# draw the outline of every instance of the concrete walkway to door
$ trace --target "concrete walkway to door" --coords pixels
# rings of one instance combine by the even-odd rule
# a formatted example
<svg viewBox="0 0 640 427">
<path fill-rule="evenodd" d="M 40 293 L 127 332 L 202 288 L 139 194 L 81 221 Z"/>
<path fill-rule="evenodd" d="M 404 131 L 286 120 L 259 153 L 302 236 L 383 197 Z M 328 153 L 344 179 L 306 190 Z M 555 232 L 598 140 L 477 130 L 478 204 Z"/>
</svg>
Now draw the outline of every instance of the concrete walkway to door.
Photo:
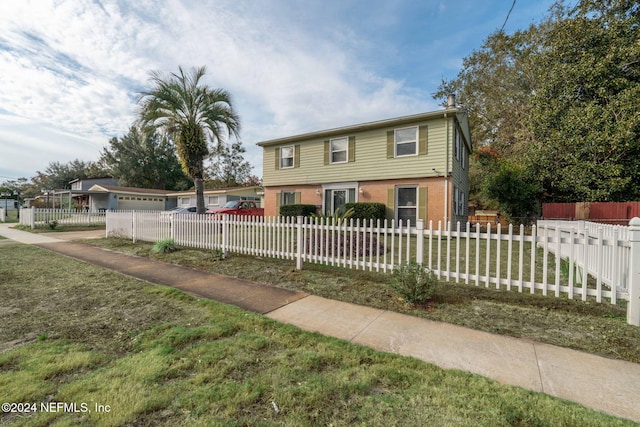
<svg viewBox="0 0 640 427">
<path fill-rule="evenodd" d="M 62 233 L 33 234 L 12 229 L 6 224 L 0 224 L 0 235 L 23 243 L 34 244 L 52 251 L 75 258 L 157 284 L 173 286 L 197 297 L 208 298 L 263 314 L 272 319 L 383 351 L 411 356 L 447 369 L 457 369 L 481 375 L 508 384 L 566 399 L 615 416 L 640 422 L 640 364 L 604 358 L 560 347 L 488 333 L 383 310 L 336 301 L 270 286 L 143 258 L 131 256 L 76 242 L 67 242 L 65 238 L 77 239 L 82 235 L 66 236 Z M 86 232 L 84 236 L 95 236 L 99 233 Z"/>
</svg>

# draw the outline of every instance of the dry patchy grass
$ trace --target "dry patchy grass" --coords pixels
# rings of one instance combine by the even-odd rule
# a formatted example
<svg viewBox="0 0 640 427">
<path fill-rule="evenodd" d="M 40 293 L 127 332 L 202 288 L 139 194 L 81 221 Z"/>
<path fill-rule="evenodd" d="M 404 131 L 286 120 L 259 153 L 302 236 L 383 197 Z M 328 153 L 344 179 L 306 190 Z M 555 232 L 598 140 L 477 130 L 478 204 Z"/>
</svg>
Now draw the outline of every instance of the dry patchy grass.
<svg viewBox="0 0 640 427">
<path fill-rule="evenodd" d="M 233 256 L 222 260 L 216 252 L 184 248 L 171 254 L 154 254 L 151 250 L 152 244 L 112 238 L 92 240 L 93 244 L 132 254 L 151 257 L 168 262 L 301 291 L 324 297 L 398 312 L 459 325 L 489 332 L 525 338 L 609 357 L 640 363 L 640 328 L 625 324 L 626 309 L 622 301 L 619 305 L 589 301 L 585 302 L 535 294 L 440 281 L 432 298 L 424 304 L 410 306 L 395 295 L 389 286 L 390 274 L 347 269 L 316 264 L 305 264 L 303 270 L 296 272 L 294 261 L 247 256 Z"/>
<path fill-rule="evenodd" d="M 92 412 L 62 412 L 21 415 L 0 413 L 0 425 L 189 425 L 261 426 L 274 425 L 393 425 L 412 426 L 435 425 L 459 426 L 476 425 L 509 426 L 624 426 L 633 424 L 543 394 L 531 392 L 458 371 L 446 371 L 414 359 L 380 352 L 308 332 L 229 306 L 193 298 L 173 289 L 152 285 L 33 247 L 16 244 L 0 253 L 0 315 L 5 322 L 0 329 L 0 402 L 64 402 L 87 403 Z M 94 404 L 109 405 L 110 413 L 93 411 Z M 301 275 L 294 272 L 287 280 L 298 284 Z"/>
</svg>

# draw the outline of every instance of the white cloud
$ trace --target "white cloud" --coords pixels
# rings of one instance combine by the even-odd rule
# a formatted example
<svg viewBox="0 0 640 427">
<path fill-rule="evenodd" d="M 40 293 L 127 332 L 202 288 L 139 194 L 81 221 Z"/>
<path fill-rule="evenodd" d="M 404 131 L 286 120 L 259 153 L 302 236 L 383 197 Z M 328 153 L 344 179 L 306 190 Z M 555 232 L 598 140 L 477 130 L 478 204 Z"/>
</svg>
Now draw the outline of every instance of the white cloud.
<svg viewBox="0 0 640 427">
<path fill-rule="evenodd" d="M 18 170 L 27 176 L 50 162 L 77 158 L 96 160 L 101 146 L 111 137 L 124 134 L 135 117 L 137 92 L 146 86 L 149 70 L 176 72 L 178 67 L 208 66 L 207 84 L 230 90 L 243 123 L 242 137 L 255 173 L 261 175 L 261 150 L 252 144 L 258 141 L 292 134 L 415 113 L 437 108 L 430 95 L 441 78 L 459 63 L 460 56 L 451 49 L 463 45 L 469 33 L 454 25 L 469 14 L 450 13 L 441 0 L 422 5 L 423 14 L 414 22 L 404 22 L 418 14 L 413 1 L 325 2 L 190 0 L 101 0 L 25 0 L 0 2 L 0 121 L 11 122 L 10 129 L 0 130 L 0 170 Z M 430 33 L 432 27 L 440 29 L 446 16 L 456 36 L 446 32 Z M 475 0 L 465 7 L 476 8 Z M 404 41 L 394 39 L 399 33 Z"/>
</svg>

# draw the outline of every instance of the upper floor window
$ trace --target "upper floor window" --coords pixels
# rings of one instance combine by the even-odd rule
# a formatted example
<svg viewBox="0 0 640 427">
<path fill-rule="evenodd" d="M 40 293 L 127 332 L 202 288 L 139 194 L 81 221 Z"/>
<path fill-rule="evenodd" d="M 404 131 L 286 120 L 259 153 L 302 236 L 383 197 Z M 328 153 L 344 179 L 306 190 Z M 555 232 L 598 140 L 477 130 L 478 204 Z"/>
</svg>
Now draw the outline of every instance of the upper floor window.
<svg viewBox="0 0 640 427">
<path fill-rule="evenodd" d="M 294 168 L 294 146 L 287 146 L 280 149 L 280 169 L 289 168 Z"/>
<path fill-rule="evenodd" d="M 348 151 L 349 145 L 347 136 L 342 138 L 334 139 L 330 140 L 330 163 L 342 163 L 348 161 Z"/>
<path fill-rule="evenodd" d="M 398 129 L 395 130 L 395 154 L 398 158 L 400 156 L 417 155 L 418 139 L 418 126 L 408 128 Z"/>
</svg>

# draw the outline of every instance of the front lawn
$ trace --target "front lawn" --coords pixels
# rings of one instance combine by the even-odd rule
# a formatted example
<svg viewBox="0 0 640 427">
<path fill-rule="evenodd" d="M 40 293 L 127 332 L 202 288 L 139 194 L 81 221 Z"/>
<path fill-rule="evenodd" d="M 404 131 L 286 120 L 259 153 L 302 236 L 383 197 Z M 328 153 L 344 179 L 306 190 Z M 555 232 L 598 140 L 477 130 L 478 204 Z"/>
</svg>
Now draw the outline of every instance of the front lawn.
<svg viewBox="0 0 640 427">
<path fill-rule="evenodd" d="M 616 419 L 568 402 L 459 371 L 446 371 L 412 358 L 383 353 L 278 323 L 264 317 L 211 301 L 198 300 L 173 289 L 153 285 L 34 247 L 15 243 L 0 250 L 0 383 L 0 402 L 47 403 L 75 404 L 78 412 L 39 412 L 26 415 L 0 413 L 0 424 L 15 425 L 223 425 L 227 426 L 306 425 L 392 425 L 413 426 L 436 425 L 458 426 L 479 425 L 504 426 L 622 426 L 635 424 Z M 268 279 L 283 269 L 282 264 L 268 261 L 273 271 L 254 271 L 258 264 L 247 265 L 253 276 L 263 272 Z M 180 256 L 195 264 L 204 262 L 198 253 L 181 251 Z M 329 286 L 356 286 L 350 277 L 345 283 L 335 274 Z M 282 280 L 299 284 L 304 273 L 289 272 Z M 311 275 L 333 276 L 322 269 L 309 269 Z M 240 259 L 221 262 L 230 270 Z"/>
<path fill-rule="evenodd" d="M 126 239 L 110 238 L 85 241 L 88 243 L 135 255 L 153 257 L 164 261 L 297 290 L 324 297 L 413 315 L 495 333 L 518 337 L 575 349 L 599 355 L 640 363 L 640 328 L 626 324 L 626 309 L 622 302 L 618 305 L 590 301 L 586 302 L 505 290 L 499 291 L 479 286 L 441 282 L 431 300 L 419 306 L 405 304 L 393 293 L 388 285 L 390 275 L 386 274 L 306 263 L 302 271 L 296 271 L 294 261 L 248 256 L 232 256 L 221 261 L 218 252 L 183 248 L 175 253 L 159 254 L 153 253 L 151 243 L 140 242 L 134 243 Z"/>
</svg>

